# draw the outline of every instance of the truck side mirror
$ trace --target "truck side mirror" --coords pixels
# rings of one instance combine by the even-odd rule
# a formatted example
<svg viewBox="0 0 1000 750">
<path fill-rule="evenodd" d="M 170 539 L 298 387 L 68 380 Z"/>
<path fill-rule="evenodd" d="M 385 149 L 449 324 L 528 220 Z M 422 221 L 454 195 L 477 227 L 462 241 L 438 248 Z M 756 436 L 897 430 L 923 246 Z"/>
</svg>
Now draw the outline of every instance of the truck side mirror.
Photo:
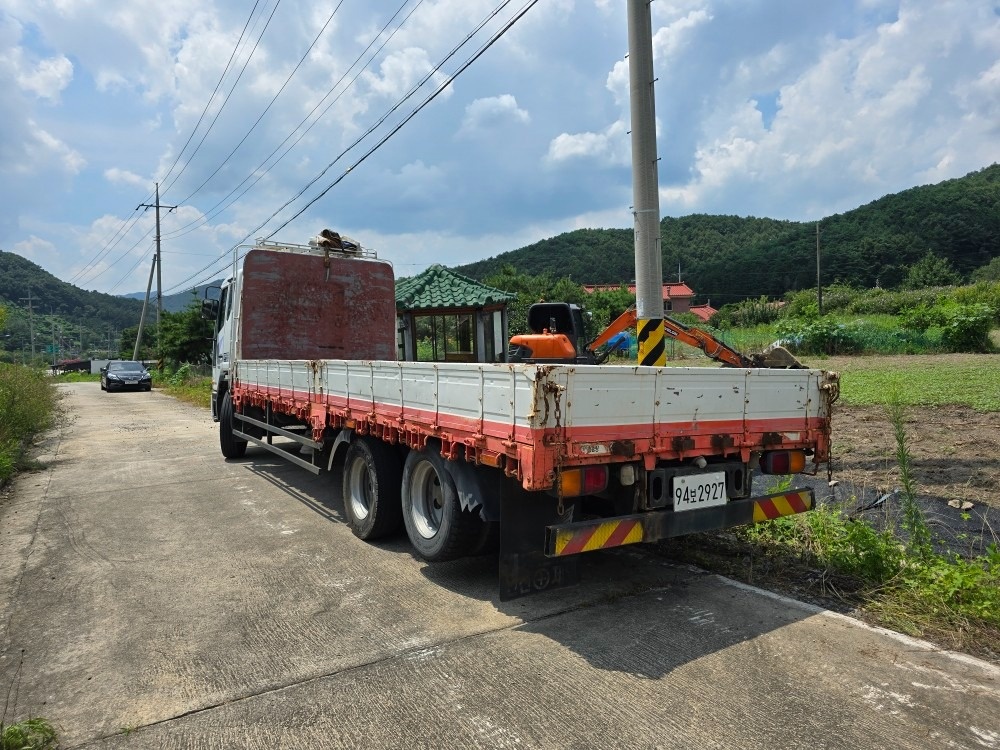
<svg viewBox="0 0 1000 750">
<path fill-rule="evenodd" d="M 202 301 L 201 316 L 204 319 L 213 321 L 217 318 L 219 307 L 219 301 L 215 299 L 206 299 Z"/>
</svg>

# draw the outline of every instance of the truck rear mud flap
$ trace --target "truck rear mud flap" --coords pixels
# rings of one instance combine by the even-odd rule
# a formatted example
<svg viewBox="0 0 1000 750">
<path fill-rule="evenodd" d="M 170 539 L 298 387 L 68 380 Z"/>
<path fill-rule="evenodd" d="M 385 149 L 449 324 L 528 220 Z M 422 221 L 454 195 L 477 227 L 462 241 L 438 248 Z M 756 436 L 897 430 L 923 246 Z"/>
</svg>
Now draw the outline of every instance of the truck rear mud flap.
<svg viewBox="0 0 1000 750">
<path fill-rule="evenodd" d="M 644 542 L 651 542 L 683 535 L 766 521 L 811 510 L 815 504 L 814 492 L 810 489 L 798 489 L 759 497 L 733 501 L 721 506 L 681 511 L 658 511 L 614 518 L 551 524 L 545 527 L 544 556 L 550 560 L 571 559 L 580 553 Z"/>
<path fill-rule="evenodd" d="M 555 498 L 537 492 L 533 493 L 525 492 L 517 482 L 504 478 L 500 491 L 500 521 L 499 596 L 501 601 L 507 601 L 531 594 L 574 584 L 579 581 L 578 557 L 553 558 L 544 554 L 547 528 L 557 528 L 571 518 L 572 505 L 567 503 L 561 517 L 558 511 L 558 504 Z"/>
</svg>

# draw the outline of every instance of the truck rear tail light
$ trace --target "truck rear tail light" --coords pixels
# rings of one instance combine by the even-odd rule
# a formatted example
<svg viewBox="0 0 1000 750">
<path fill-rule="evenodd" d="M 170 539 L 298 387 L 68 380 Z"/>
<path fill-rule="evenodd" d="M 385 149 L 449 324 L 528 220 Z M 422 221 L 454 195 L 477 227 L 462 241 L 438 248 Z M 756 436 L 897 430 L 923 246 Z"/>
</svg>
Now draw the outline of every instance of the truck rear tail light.
<svg viewBox="0 0 1000 750">
<path fill-rule="evenodd" d="M 761 458 L 760 467 L 763 474 L 776 474 L 780 475 L 800 473 L 805 469 L 805 455 L 803 451 L 789 450 L 787 451 L 773 451 L 765 453 Z"/>
<path fill-rule="evenodd" d="M 591 466 L 563 470 L 561 474 L 561 490 L 563 496 L 570 497 L 595 494 L 607 488 L 608 480 L 608 468 L 604 466 Z"/>
</svg>

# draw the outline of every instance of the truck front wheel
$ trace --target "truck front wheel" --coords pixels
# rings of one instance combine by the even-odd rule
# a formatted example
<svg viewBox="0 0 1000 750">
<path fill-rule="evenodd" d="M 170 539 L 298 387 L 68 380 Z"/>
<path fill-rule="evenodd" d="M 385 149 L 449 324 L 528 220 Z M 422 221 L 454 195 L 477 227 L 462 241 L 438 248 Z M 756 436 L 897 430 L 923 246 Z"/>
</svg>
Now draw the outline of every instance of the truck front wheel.
<svg viewBox="0 0 1000 750">
<path fill-rule="evenodd" d="M 402 486 L 402 504 L 403 518 L 410 541 L 417 553 L 426 560 L 434 562 L 458 558 L 472 553 L 479 544 L 483 534 L 482 521 L 475 512 L 463 511 L 453 478 L 444 459 L 432 448 L 419 451 L 411 451 L 408 455 L 403 469 Z"/>
<path fill-rule="evenodd" d="M 237 438 L 233 433 L 233 407 L 231 397 L 228 391 L 224 395 L 220 411 L 220 418 L 219 422 L 221 451 L 225 458 L 230 459 L 240 458 L 246 454 L 247 441 Z"/>
<path fill-rule="evenodd" d="M 356 436 L 348 445 L 343 472 L 342 494 L 346 518 L 354 534 L 364 540 L 373 540 L 397 531 L 402 522 L 400 498 L 401 469 L 399 456 L 388 446 L 380 441 Z"/>
</svg>

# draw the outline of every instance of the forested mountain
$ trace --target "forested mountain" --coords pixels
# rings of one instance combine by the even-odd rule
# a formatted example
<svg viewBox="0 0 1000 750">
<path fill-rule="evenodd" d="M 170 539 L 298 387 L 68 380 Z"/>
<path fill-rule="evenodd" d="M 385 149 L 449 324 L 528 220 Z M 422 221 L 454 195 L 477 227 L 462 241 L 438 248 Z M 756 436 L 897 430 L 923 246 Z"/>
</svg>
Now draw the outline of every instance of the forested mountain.
<svg viewBox="0 0 1000 750">
<path fill-rule="evenodd" d="M 820 222 L 821 271 L 824 285 L 838 281 L 860 287 L 894 287 L 904 279 L 907 269 L 930 252 L 950 262 L 963 278 L 1000 254 L 1000 165 L 996 164 L 963 177 L 890 195 L 846 213 L 829 216 Z M 693 215 L 661 220 L 664 280 L 676 280 L 678 272 L 697 291 L 700 300 L 710 299 L 714 306 L 761 295 L 779 297 L 787 291 L 816 286 L 816 223 L 729 216 Z M 615 283 L 634 279 L 634 249 L 631 229 L 575 230 L 489 259 L 458 267 L 457 271 L 478 279 L 497 272 L 504 263 L 530 274 L 548 273 L 557 278 L 567 276 L 577 283 Z"/>
<path fill-rule="evenodd" d="M 86 291 L 60 280 L 34 263 L 14 253 L 0 251 L 0 303 L 8 309 L 7 328 L 2 348 L 17 352 L 30 345 L 29 320 L 26 297 L 31 296 L 36 344 L 39 352 L 55 338 L 68 337 L 78 345 L 81 341 L 81 328 L 83 333 L 83 344 L 107 348 L 108 337 L 115 338 L 114 331 L 137 325 L 142 307 L 142 301 L 124 298 L 92 291 Z"/>
</svg>

